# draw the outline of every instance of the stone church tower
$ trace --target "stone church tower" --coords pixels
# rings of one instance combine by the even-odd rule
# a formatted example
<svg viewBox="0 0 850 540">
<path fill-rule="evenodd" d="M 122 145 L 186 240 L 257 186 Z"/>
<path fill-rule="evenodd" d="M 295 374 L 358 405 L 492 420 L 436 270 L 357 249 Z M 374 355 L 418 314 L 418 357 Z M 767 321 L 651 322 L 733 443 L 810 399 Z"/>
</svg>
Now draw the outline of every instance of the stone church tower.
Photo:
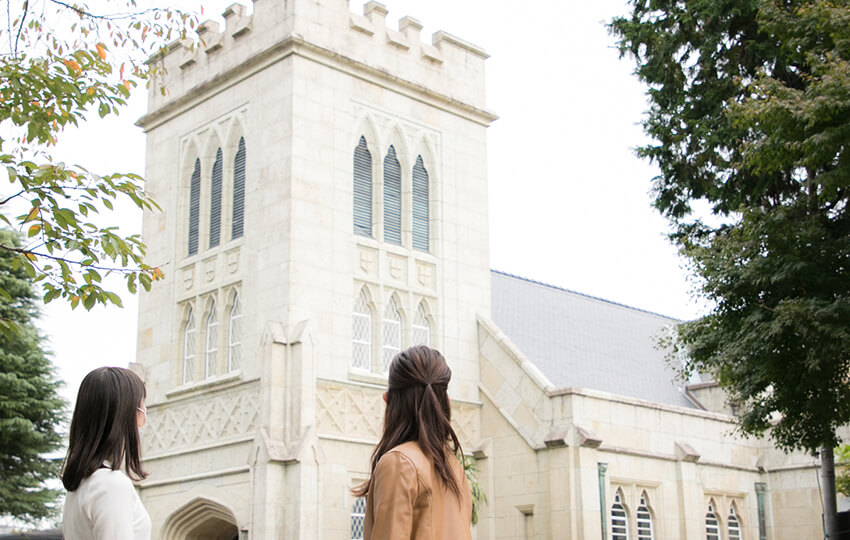
<svg viewBox="0 0 850 540">
<path fill-rule="evenodd" d="M 139 122 L 147 134 L 147 187 L 163 209 L 145 215 L 143 234 L 151 261 L 165 261 L 166 278 L 140 300 L 138 359 L 147 383 L 149 424 L 143 453 L 150 477 L 139 485 L 153 522 L 154 538 L 357 538 L 362 506 L 348 490 L 367 477 L 369 457 L 381 429 L 386 362 L 403 347 L 427 342 L 443 351 L 454 373 L 450 387 L 456 428 L 468 453 L 476 449 L 480 438 L 479 354 L 476 316 L 490 309 L 485 129 L 496 118 L 484 105 L 484 50 L 442 31 L 423 42 L 418 21 L 406 16 L 390 29 L 383 4 L 368 2 L 361 15 L 350 12 L 347 0 L 255 0 L 252 10 L 236 3 L 224 13 L 224 29 L 211 21 L 201 25 L 202 44 L 192 49 L 176 43 L 163 57 L 165 94 L 150 92 L 148 113 Z"/>
</svg>

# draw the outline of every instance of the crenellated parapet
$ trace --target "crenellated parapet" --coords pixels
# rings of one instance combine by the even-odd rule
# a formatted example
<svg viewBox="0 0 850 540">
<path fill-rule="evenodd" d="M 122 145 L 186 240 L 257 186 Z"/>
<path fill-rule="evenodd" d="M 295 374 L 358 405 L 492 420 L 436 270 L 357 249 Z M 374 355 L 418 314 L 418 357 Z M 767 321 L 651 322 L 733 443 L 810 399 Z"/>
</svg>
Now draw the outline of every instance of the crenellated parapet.
<svg viewBox="0 0 850 540">
<path fill-rule="evenodd" d="M 373 0 L 363 5 L 362 14 L 350 12 L 347 0 L 253 0 L 251 14 L 245 5 L 233 4 L 223 12 L 224 27 L 212 20 L 205 21 L 198 28 L 199 42 L 175 42 L 168 48 L 168 52 L 152 59 L 166 68 L 160 80 L 166 92 L 150 92 L 148 114 L 138 122 L 146 129 L 178 109 L 248 77 L 252 74 L 292 55 L 298 55 L 408 93 L 427 95 L 429 99 L 441 101 L 445 107 L 456 108 L 484 123 L 490 123 L 496 116 L 486 110 L 484 98 L 484 62 L 488 55 L 483 49 L 443 31 L 434 32 L 429 43 L 421 39 L 422 24 L 411 16 L 402 17 L 394 29 L 387 22 L 388 10 L 385 5 Z"/>
</svg>

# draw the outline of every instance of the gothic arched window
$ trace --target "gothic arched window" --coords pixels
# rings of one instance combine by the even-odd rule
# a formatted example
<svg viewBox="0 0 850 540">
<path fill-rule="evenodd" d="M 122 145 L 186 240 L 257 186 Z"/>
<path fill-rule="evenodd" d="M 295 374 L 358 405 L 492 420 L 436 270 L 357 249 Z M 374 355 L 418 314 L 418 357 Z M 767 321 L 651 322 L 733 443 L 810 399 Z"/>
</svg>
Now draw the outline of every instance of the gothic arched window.
<svg viewBox="0 0 850 540">
<path fill-rule="evenodd" d="M 244 210 L 245 190 L 246 168 L 246 149 L 244 137 L 240 137 L 237 152 L 234 159 L 233 193 L 232 210 L 231 239 L 239 238 L 243 235 L 244 225 Z"/>
<path fill-rule="evenodd" d="M 733 502 L 730 506 L 729 515 L 727 520 L 728 540 L 740 540 L 741 536 L 741 525 L 738 516 L 735 504 Z"/>
<path fill-rule="evenodd" d="M 205 377 L 215 376 L 216 372 L 216 367 L 218 347 L 218 324 L 216 304 L 214 299 L 210 301 L 205 331 L 206 344 L 205 351 Z"/>
<path fill-rule="evenodd" d="M 364 291 L 361 291 L 354 304 L 353 311 L 353 319 L 352 358 L 351 362 L 352 368 L 364 370 L 371 370 L 372 328 L 372 312 L 370 308 Z"/>
<path fill-rule="evenodd" d="M 429 177 L 420 154 L 417 158 L 412 173 L 412 248 L 427 252 L 430 250 L 429 224 Z"/>
<path fill-rule="evenodd" d="M 393 358 L 401 349 L 401 317 L 395 297 L 391 297 L 389 302 L 385 310 L 382 323 L 383 345 L 382 349 L 383 355 L 383 372 L 387 372 L 389 365 Z"/>
<path fill-rule="evenodd" d="M 646 492 L 644 491 L 641 495 L 639 505 L 636 512 L 637 528 L 637 534 L 638 540 L 654 540 L 654 534 L 653 519 L 648 505 Z"/>
<path fill-rule="evenodd" d="M 366 509 L 366 501 L 365 497 L 357 497 L 354 501 L 351 512 L 351 540 L 362 540 L 364 537 L 364 524 Z"/>
<path fill-rule="evenodd" d="M 372 160 L 365 137 L 361 136 L 358 144 L 354 151 L 353 170 L 353 225 L 355 234 L 372 237 L 372 209 L 373 205 L 372 186 Z"/>
<path fill-rule="evenodd" d="M 629 536 L 628 531 L 628 519 L 626 510 L 622 503 L 622 491 L 618 489 L 615 494 L 614 501 L 611 508 L 611 526 L 612 540 L 628 540 Z"/>
<path fill-rule="evenodd" d="M 241 323 L 242 313 L 238 293 L 234 292 L 232 297 L 232 301 L 228 317 L 228 353 L 227 366 L 228 372 L 236 370 L 241 367 L 241 331 L 242 327 Z"/>
<path fill-rule="evenodd" d="M 187 309 L 187 314 L 183 334 L 182 382 L 185 383 L 191 382 L 194 378 L 195 344 L 195 340 L 196 330 L 193 306 L 189 305 Z"/>
<path fill-rule="evenodd" d="M 425 345 L 430 346 L 431 330 L 429 321 L 423 304 L 420 303 L 415 316 L 412 326 L 412 339 L 411 346 L 416 345 Z"/>
<path fill-rule="evenodd" d="M 212 171 L 210 198 L 210 215 L 209 248 L 217 247 L 220 243 L 221 229 L 222 192 L 223 174 L 223 154 L 221 148 L 218 148 Z"/>
<path fill-rule="evenodd" d="M 391 144 L 384 160 L 384 184 L 383 188 L 384 202 L 384 242 L 402 245 L 401 228 L 402 212 L 401 167 L 396 155 L 396 149 Z"/>
<path fill-rule="evenodd" d="M 197 254 L 198 250 L 200 207 L 201 177 L 201 168 L 200 159 L 196 159 L 190 183 L 189 217 L 188 240 L 188 256 Z"/>
<path fill-rule="evenodd" d="M 714 502 L 710 501 L 705 519 L 706 535 L 706 540 L 720 540 L 720 529 L 718 520 L 714 508 Z"/>
</svg>

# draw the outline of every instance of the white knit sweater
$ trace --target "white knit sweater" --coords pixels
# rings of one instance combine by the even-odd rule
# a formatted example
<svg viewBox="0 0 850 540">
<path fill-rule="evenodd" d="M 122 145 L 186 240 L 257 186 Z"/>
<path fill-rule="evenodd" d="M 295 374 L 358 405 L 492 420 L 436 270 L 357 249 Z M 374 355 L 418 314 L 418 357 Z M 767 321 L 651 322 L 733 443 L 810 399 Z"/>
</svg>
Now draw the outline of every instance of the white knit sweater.
<svg viewBox="0 0 850 540">
<path fill-rule="evenodd" d="M 65 500 L 63 518 L 63 532 L 65 540 L 151 540 L 151 521 L 130 479 L 120 470 L 116 471 L 106 468 L 101 468 L 85 479 L 75 491 L 68 492 Z"/>
</svg>

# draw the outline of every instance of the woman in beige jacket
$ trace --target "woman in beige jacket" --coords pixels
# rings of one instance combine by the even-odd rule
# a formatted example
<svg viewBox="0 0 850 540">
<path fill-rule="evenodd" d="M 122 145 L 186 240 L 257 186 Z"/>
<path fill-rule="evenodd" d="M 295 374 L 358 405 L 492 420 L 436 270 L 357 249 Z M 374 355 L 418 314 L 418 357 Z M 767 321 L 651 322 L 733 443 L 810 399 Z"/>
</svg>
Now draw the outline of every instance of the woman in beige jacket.
<svg viewBox="0 0 850 540">
<path fill-rule="evenodd" d="M 389 366 L 388 391 L 383 394 L 386 406 L 383 435 L 372 456 L 370 478 L 354 491 L 357 496 L 366 496 L 366 513 L 364 523 L 364 540 L 469 540 L 472 508 L 471 491 L 458 457 L 462 454 L 460 443 L 450 423 L 451 412 L 447 390 L 452 373 L 440 352 L 425 346 L 415 346 L 396 355 Z"/>
</svg>

